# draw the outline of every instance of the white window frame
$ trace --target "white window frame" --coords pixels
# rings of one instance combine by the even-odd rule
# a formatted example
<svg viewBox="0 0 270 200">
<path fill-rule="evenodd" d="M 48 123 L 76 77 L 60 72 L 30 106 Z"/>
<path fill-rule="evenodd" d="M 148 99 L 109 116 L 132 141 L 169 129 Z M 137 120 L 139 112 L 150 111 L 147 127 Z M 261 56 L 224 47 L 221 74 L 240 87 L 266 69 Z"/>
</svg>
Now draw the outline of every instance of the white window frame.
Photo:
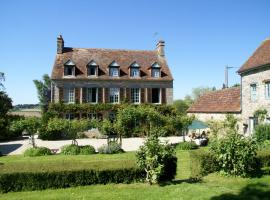
<svg viewBox="0 0 270 200">
<path fill-rule="evenodd" d="M 119 103 L 120 101 L 120 88 L 109 88 L 109 97 L 110 103 Z"/>
<path fill-rule="evenodd" d="M 64 88 L 64 99 L 65 103 L 75 103 L 75 88 Z"/>
<path fill-rule="evenodd" d="M 97 76 L 97 66 L 91 65 L 89 65 L 88 68 L 88 76 Z M 91 68 L 94 68 L 95 72 L 94 74 L 90 74 L 91 70 Z"/>
<path fill-rule="evenodd" d="M 87 118 L 91 120 L 92 119 L 97 119 L 97 113 L 87 113 Z"/>
<path fill-rule="evenodd" d="M 64 76 L 67 77 L 74 77 L 75 75 L 75 66 L 71 65 L 65 65 L 64 68 Z M 71 75 L 67 74 L 66 75 L 66 70 L 67 72 L 69 67 L 70 68 L 72 69 L 72 74 Z"/>
<path fill-rule="evenodd" d="M 98 101 L 98 88 L 86 88 L 86 102 L 89 103 L 97 103 Z M 93 89 L 96 89 L 96 101 L 94 101 L 96 102 L 92 101 L 92 95 Z"/>
<path fill-rule="evenodd" d="M 113 77 L 119 77 L 119 67 L 110 67 L 110 76 Z"/>
<path fill-rule="evenodd" d="M 258 88 L 256 83 L 252 84 L 250 86 L 250 99 L 252 102 L 256 102 L 258 98 L 258 93 L 257 95 Z"/>
<path fill-rule="evenodd" d="M 157 78 L 161 77 L 160 76 L 160 68 L 152 68 L 152 77 Z"/>
<path fill-rule="evenodd" d="M 265 82 L 265 98 L 268 100 L 270 100 L 270 82 Z"/>
<path fill-rule="evenodd" d="M 140 88 L 131 88 L 131 102 L 135 104 L 140 104 L 141 98 L 141 92 Z"/>
<path fill-rule="evenodd" d="M 131 69 L 130 73 L 131 77 L 140 77 L 140 69 L 136 67 L 131 67 L 130 71 Z"/>
</svg>

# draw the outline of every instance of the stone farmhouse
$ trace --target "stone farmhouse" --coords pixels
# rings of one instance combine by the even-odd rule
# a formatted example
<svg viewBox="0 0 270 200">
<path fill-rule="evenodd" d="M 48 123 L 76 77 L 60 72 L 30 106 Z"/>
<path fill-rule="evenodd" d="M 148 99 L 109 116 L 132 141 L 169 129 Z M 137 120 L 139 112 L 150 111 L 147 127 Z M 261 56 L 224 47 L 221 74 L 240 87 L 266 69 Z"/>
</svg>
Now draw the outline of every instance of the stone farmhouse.
<svg viewBox="0 0 270 200">
<path fill-rule="evenodd" d="M 194 114 L 199 120 L 206 121 L 210 119 L 220 120 L 224 119 L 227 113 L 231 113 L 240 119 L 239 126 L 241 133 L 248 135 L 252 134 L 255 127 L 258 121 L 254 116 L 254 112 L 259 109 L 266 109 L 270 115 L 270 39 L 268 39 L 263 42 L 251 56 L 242 66 L 238 71 L 238 73 L 241 77 L 241 86 L 237 88 L 230 88 L 204 94 L 188 109 L 188 114 Z M 270 121 L 267 117 L 266 122 Z"/>
<path fill-rule="evenodd" d="M 108 49 L 86 48 L 79 48 L 65 47 L 63 38 L 61 35 L 57 37 L 57 53 L 51 75 L 52 82 L 51 95 L 51 102 L 55 103 L 59 102 L 70 103 L 89 103 L 93 104 L 100 103 L 108 103 L 117 104 L 123 102 L 127 102 L 135 104 L 149 103 L 152 104 L 172 104 L 173 100 L 173 78 L 165 57 L 165 41 L 158 41 L 155 50 L 124 50 Z"/>
</svg>

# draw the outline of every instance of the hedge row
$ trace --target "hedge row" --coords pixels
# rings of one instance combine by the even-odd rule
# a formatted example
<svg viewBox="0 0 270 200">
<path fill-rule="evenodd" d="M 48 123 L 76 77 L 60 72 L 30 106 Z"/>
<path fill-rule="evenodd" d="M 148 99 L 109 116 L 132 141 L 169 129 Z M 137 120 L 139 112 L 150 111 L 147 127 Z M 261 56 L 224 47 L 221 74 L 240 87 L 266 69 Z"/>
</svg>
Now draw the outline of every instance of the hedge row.
<svg viewBox="0 0 270 200">
<path fill-rule="evenodd" d="M 197 178 L 208 174 L 219 170 L 217 163 L 213 156 L 208 152 L 202 149 L 197 149 L 199 150 L 194 150 L 190 151 L 190 161 L 191 167 L 190 165 L 191 173 L 191 177 L 193 178 Z"/>
<path fill-rule="evenodd" d="M 65 188 L 75 186 L 82 186 L 94 184 L 120 183 L 125 183 L 138 182 L 143 180 L 145 176 L 144 172 L 136 168 L 129 168 L 127 169 L 101 170 L 85 170 L 50 172 L 38 172 L 8 173 L 0 174 L 0 192 L 3 193 L 13 191 L 39 190 L 50 188 Z"/>
<path fill-rule="evenodd" d="M 191 167 L 191 176 L 192 178 L 196 178 L 204 176 L 211 173 L 219 171 L 218 163 L 217 162 L 213 156 L 207 151 L 202 149 L 197 149 L 199 150 L 194 150 L 190 151 L 190 155 L 191 163 L 190 161 Z M 257 159 L 257 163 L 262 167 L 270 167 L 270 150 L 263 150 L 258 152 Z"/>
</svg>

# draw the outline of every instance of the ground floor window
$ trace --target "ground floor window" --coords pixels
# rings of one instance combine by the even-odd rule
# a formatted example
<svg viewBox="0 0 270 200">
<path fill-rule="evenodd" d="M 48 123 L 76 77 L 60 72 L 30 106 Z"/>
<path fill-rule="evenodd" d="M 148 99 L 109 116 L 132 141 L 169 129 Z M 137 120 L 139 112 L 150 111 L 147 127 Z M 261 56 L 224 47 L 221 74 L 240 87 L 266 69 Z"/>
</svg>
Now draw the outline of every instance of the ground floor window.
<svg viewBox="0 0 270 200">
<path fill-rule="evenodd" d="M 109 93 L 110 104 L 111 103 L 119 103 L 119 97 L 120 89 L 118 88 L 110 88 Z"/>
<path fill-rule="evenodd" d="M 140 103 L 140 88 L 131 88 L 131 102 L 134 103 Z"/>
<path fill-rule="evenodd" d="M 74 114 L 72 113 L 66 113 L 66 114 L 65 118 L 69 120 L 73 120 L 74 118 Z"/>
<path fill-rule="evenodd" d="M 156 104 L 161 103 L 160 98 L 160 88 L 152 88 L 152 103 L 158 103 Z"/>
<path fill-rule="evenodd" d="M 251 136 L 254 132 L 255 127 L 258 125 L 258 118 L 256 117 L 250 117 L 249 120 L 249 133 Z"/>
<path fill-rule="evenodd" d="M 86 101 L 89 103 L 97 103 L 97 99 L 98 99 L 97 97 L 98 93 L 98 89 L 96 88 L 87 88 L 86 93 L 86 98 L 87 96 Z"/>
<path fill-rule="evenodd" d="M 91 119 L 89 120 L 93 119 L 97 119 L 97 114 L 95 113 L 88 113 L 87 115 L 88 119 Z"/>
<path fill-rule="evenodd" d="M 75 101 L 75 88 L 64 88 L 64 102 L 67 103 L 74 103 Z"/>
</svg>

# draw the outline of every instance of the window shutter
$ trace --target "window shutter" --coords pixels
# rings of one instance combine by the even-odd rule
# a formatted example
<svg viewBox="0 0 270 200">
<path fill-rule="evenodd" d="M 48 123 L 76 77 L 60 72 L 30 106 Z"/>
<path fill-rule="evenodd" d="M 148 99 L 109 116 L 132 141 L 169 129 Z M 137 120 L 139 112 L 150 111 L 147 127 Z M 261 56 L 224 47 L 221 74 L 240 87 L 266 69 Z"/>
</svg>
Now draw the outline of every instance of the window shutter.
<svg viewBox="0 0 270 200">
<path fill-rule="evenodd" d="M 64 100 L 64 91 L 63 87 L 59 87 L 59 102 L 63 102 Z"/>
<path fill-rule="evenodd" d="M 85 88 L 82 88 L 82 103 L 86 103 L 86 96 L 87 90 L 86 92 L 87 88 L 83 87 Z"/>
<path fill-rule="evenodd" d="M 104 103 L 109 103 L 109 88 L 105 88 L 105 99 L 104 97 L 105 101 Z"/>
<path fill-rule="evenodd" d="M 140 91 L 141 102 L 139 103 L 145 103 L 145 89 L 143 88 L 141 88 Z"/>
<path fill-rule="evenodd" d="M 78 103 L 80 102 L 80 88 L 75 88 L 75 102 Z"/>
<path fill-rule="evenodd" d="M 161 101 L 162 99 L 161 103 L 163 104 L 166 104 L 166 88 L 162 88 L 161 91 L 162 89 L 162 98 Z"/>
<path fill-rule="evenodd" d="M 129 102 L 130 104 L 131 100 L 131 89 L 130 88 L 126 88 L 126 96 L 127 102 Z"/>
<path fill-rule="evenodd" d="M 152 103 L 152 88 L 147 88 L 148 99 L 148 103 Z"/>
<path fill-rule="evenodd" d="M 97 88 L 98 96 L 97 104 L 98 103 L 102 103 L 102 101 L 103 93 L 102 88 Z"/>
<path fill-rule="evenodd" d="M 120 103 L 124 102 L 125 98 L 124 100 L 124 88 L 120 88 Z"/>
</svg>

